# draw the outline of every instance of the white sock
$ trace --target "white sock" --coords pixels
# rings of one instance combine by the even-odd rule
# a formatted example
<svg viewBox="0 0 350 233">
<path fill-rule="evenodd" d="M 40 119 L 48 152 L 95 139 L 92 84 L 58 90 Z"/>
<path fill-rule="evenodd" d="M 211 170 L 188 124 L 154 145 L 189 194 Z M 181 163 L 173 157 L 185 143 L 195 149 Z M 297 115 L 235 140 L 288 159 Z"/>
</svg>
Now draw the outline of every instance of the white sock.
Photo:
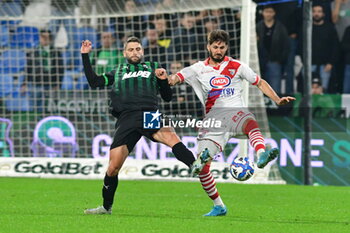
<svg viewBox="0 0 350 233">
<path fill-rule="evenodd" d="M 219 196 L 214 200 L 213 201 L 215 206 L 218 205 L 224 207 L 224 204 L 220 196 Z"/>
</svg>

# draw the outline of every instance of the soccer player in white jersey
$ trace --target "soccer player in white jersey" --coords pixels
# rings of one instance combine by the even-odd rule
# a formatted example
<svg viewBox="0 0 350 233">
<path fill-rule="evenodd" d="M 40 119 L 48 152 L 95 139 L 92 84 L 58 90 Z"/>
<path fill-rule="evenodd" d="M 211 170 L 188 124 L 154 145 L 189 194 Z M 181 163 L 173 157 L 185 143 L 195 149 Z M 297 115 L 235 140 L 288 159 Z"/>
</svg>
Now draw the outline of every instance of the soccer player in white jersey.
<svg viewBox="0 0 350 233">
<path fill-rule="evenodd" d="M 205 128 L 199 129 L 198 142 L 198 157 L 195 163 L 194 173 L 199 173 L 199 178 L 203 188 L 214 203 L 213 209 L 204 216 L 219 216 L 226 215 L 227 209 L 222 200 L 216 188 L 216 184 L 210 171 L 210 163 L 214 156 L 223 150 L 230 137 L 242 138 L 248 138 L 250 143 L 254 148 L 258 156 L 257 167 L 264 168 L 267 164 L 278 156 L 279 152 L 277 148 L 266 150 L 263 137 L 253 114 L 249 112 L 242 98 L 242 84 L 243 80 L 247 80 L 250 84 L 255 85 L 266 95 L 279 105 L 284 105 L 296 99 L 288 96 L 280 98 L 265 80 L 261 78 L 249 67 L 245 64 L 239 61 L 226 56 L 228 49 L 229 37 L 228 33 L 222 30 L 214 30 L 208 36 L 207 49 L 209 53 L 209 57 L 204 61 L 200 61 L 190 66 L 183 69 L 169 78 L 169 83 L 172 85 L 185 82 L 191 85 L 199 99 L 205 107 L 205 119 L 212 119 L 221 120 L 223 125 L 221 129 Z M 160 75 L 166 75 L 165 70 L 159 70 Z M 207 162 L 205 166 L 201 165 L 203 161 Z"/>
</svg>

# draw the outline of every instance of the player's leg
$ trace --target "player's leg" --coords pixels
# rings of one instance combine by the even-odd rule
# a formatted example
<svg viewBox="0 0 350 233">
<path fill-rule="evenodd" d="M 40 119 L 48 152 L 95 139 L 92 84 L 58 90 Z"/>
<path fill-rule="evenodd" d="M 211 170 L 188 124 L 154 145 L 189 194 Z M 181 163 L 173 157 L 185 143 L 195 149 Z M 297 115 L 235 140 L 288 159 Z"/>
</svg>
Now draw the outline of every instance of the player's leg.
<svg viewBox="0 0 350 233">
<path fill-rule="evenodd" d="M 129 153 L 128 147 L 126 145 L 122 145 L 122 146 L 117 147 L 110 150 L 110 156 L 109 165 L 107 171 L 105 175 L 104 182 L 102 190 L 103 202 L 103 207 L 107 210 L 111 210 L 114 201 L 114 197 L 116 190 L 118 186 L 118 174 L 124 163 Z"/>
<path fill-rule="evenodd" d="M 163 127 L 155 133 L 154 133 L 150 136 L 156 141 L 164 144 L 172 148 L 172 151 L 177 159 L 185 164 L 190 168 L 195 160 L 194 156 L 191 151 L 187 149 L 185 145 L 181 142 L 180 138 L 177 135 L 172 127 Z"/>
<path fill-rule="evenodd" d="M 203 122 L 214 120 L 217 122 L 220 122 L 220 126 L 216 127 L 203 127 L 199 128 L 197 140 L 198 140 L 198 153 L 197 158 L 193 165 L 192 170 L 192 174 L 199 174 L 205 165 L 213 159 L 215 155 L 222 151 L 228 140 L 228 134 L 229 129 L 226 123 L 226 119 L 227 111 L 223 108 L 221 109 L 212 110 L 208 113 L 203 120 Z M 204 144 L 206 146 L 200 146 Z"/>
<path fill-rule="evenodd" d="M 255 150 L 257 154 L 258 160 L 257 164 L 258 168 L 263 168 L 271 161 L 276 158 L 279 154 L 279 152 L 277 148 L 273 148 L 269 150 L 266 151 L 265 143 L 264 142 L 264 138 L 256 121 L 253 117 L 249 117 L 242 122 L 244 122 L 242 128 L 244 133 L 248 138 L 250 143 Z"/>
<path fill-rule="evenodd" d="M 216 154 L 220 152 L 227 142 L 228 140 L 228 135 L 226 132 L 226 126 L 223 126 L 219 128 L 200 128 L 197 139 L 198 141 L 198 152 L 197 158 L 193 165 L 192 170 L 192 174 L 199 174 L 203 168 L 205 164 L 211 161 Z M 215 119 L 222 122 L 226 119 L 221 119 L 213 117 Z M 205 121 L 212 116 L 208 115 L 203 121 Z M 199 145 L 207 145 L 203 147 Z M 206 142 L 208 143 L 203 143 L 202 141 Z"/>
<path fill-rule="evenodd" d="M 105 175 L 104 180 L 102 191 L 103 202 L 103 206 L 98 207 L 93 209 L 89 209 L 85 210 L 85 214 L 111 214 L 112 206 L 114 201 L 114 197 L 118 184 L 118 174 L 123 164 L 129 153 L 128 149 L 126 145 L 122 145 L 117 147 L 110 150 L 110 158 L 108 167 Z"/>
<path fill-rule="evenodd" d="M 226 215 L 227 211 L 227 209 L 224 204 L 222 200 L 216 187 L 216 183 L 211 172 L 210 171 L 210 166 L 211 162 L 209 161 L 203 168 L 199 174 L 199 179 L 204 190 L 207 194 L 210 199 L 212 199 L 214 206 L 212 210 L 208 213 L 203 216 L 221 216 Z M 221 150 L 219 145 L 213 141 L 208 139 L 203 139 L 198 141 L 198 150 L 200 153 L 204 151 L 208 151 L 208 153 L 214 155 L 218 154 Z"/>
<path fill-rule="evenodd" d="M 137 142 L 141 136 L 136 130 L 134 126 L 135 122 L 132 115 L 122 115 L 118 120 L 116 124 L 116 131 L 114 135 L 113 141 L 110 148 L 110 154 L 109 163 L 104 179 L 104 183 L 102 188 L 103 206 L 92 209 L 85 210 L 85 214 L 111 214 L 111 211 L 114 200 L 114 196 L 118 185 L 118 174 L 120 170 L 130 151 L 132 151 Z"/>
<path fill-rule="evenodd" d="M 191 170 L 192 170 L 191 173 L 195 175 L 199 174 L 207 163 L 211 161 L 213 159 L 211 155 L 210 154 L 208 149 L 204 149 L 200 154 L 198 154 L 197 158 L 193 164 Z"/>
</svg>

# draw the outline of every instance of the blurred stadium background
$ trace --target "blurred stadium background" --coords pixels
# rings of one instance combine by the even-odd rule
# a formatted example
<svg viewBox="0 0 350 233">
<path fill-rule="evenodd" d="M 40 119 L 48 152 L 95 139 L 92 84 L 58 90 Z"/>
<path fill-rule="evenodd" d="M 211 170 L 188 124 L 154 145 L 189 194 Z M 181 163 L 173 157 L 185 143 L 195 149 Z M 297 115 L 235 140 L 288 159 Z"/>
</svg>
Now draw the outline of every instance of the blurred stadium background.
<svg viewBox="0 0 350 233">
<path fill-rule="evenodd" d="M 0 4 L 0 149 L 0 176 L 13 176 L 97 178 L 101 177 L 103 166 L 95 175 L 93 171 L 99 167 L 98 163 L 107 164 L 108 148 L 111 143 L 115 121 L 108 111 L 108 89 L 90 89 L 84 76 L 80 52 L 81 41 L 88 38 L 93 44 L 93 52 L 90 56 L 96 71 L 101 73 L 112 68 L 115 64 L 122 61 L 121 54 L 123 43 L 128 36 L 133 35 L 140 37 L 144 46 L 146 60 L 158 60 L 171 73 L 206 57 L 205 40 L 208 32 L 217 28 L 227 30 L 231 36 L 229 56 L 246 61 L 256 72 L 260 73 L 255 28 L 260 11 L 252 1 L 230 0 L 213 1 L 209 0 L 130 0 L 125 1 L 55 0 L 48 1 L 32 0 L 3 0 Z M 268 143 L 281 149 L 281 156 L 271 167 L 259 172 L 253 181 L 260 183 L 280 183 L 303 184 L 303 122 L 301 94 L 297 89 L 291 94 L 297 97 L 296 103 L 282 108 L 277 107 L 267 99 L 254 87 L 249 87 L 249 106 L 256 115 Z M 350 147 L 349 134 L 350 96 L 345 94 L 329 94 L 313 96 L 316 111 L 313 123 L 312 146 L 311 150 L 314 183 L 324 185 L 349 185 Z M 130 157 L 126 167 L 131 169 L 136 163 L 139 174 L 128 178 L 149 178 L 186 180 L 187 175 L 173 175 L 177 165 L 169 148 L 141 139 Z M 202 108 L 192 89 L 184 84 L 174 88 L 174 100 L 169 103 L 161 103 L 161 112 L 176 117 L 190 116 L 200 119 L 203 114 Z M 223 154 L 217 160 L 218 181 L 233 182 L 231 178 L 225 177 L 225 168 L 238 153 L 238 140 L 231 139 Z M 196 130 L 176 129 L 184 142 L 191 150 L 196 151 Z M 159 169 L 152 178 L 142 173 L 149 163 L 156 163 Z M 287 5 L 297 12 L 301 10 L 302 1 L 274 1 Z M 283 83 L 282 94 L 286 94 L 286 82 Z M 40 45 L 41 40 L 50 42 L 44 46 Z M 262 5 L 267 1 L 255 1 Z M 248 154 L 253 158 L 251 147 Z M 68 174 L 60 174 L 64 169 Z"/>
</svg>

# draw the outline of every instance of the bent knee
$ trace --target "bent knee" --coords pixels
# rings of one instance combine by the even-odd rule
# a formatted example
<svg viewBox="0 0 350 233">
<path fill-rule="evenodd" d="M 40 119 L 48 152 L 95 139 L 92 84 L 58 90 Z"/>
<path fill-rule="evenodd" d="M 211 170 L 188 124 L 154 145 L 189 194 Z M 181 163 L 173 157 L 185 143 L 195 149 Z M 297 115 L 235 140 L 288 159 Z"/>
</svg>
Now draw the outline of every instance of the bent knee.
<svg viewBox="0 0 350 233">
<path fill-rule="evenodd" d="M 176 133 L 172 133 L 174 132 L 170 133 L 165 133 L 167 134 L 163 135 L 162 142 L 167 145 L 171 147 L 172 147 L 179 142 L 180 142 L 180 140 Z"/>
<path fill-rule="evenodd" d="M 163 139 L 171 141 L 173 140 L 177 140 L 178 138 L 177 134 L 174 132 L 165 132 L 167 133 L 163 133 Z"/>
<path fill-rule="evenodd" d="M 120 166 L 112 165 L 110 164 L 107 170 L 107 175 L 110 176 L 114 176 L 118 174 L 121 168 Z"/>
<path fill-rule="evenodd" d="M 153 135 L 153 138 L 160 142 L 167 143 L 171 143 L 178 142 L 179 140 L 179 138 L 176 133 L 172 130 L 171 130 L 172 128 L 165 130 L 161 130 L 157 132 L 157 133 Z"/>
</svg>

